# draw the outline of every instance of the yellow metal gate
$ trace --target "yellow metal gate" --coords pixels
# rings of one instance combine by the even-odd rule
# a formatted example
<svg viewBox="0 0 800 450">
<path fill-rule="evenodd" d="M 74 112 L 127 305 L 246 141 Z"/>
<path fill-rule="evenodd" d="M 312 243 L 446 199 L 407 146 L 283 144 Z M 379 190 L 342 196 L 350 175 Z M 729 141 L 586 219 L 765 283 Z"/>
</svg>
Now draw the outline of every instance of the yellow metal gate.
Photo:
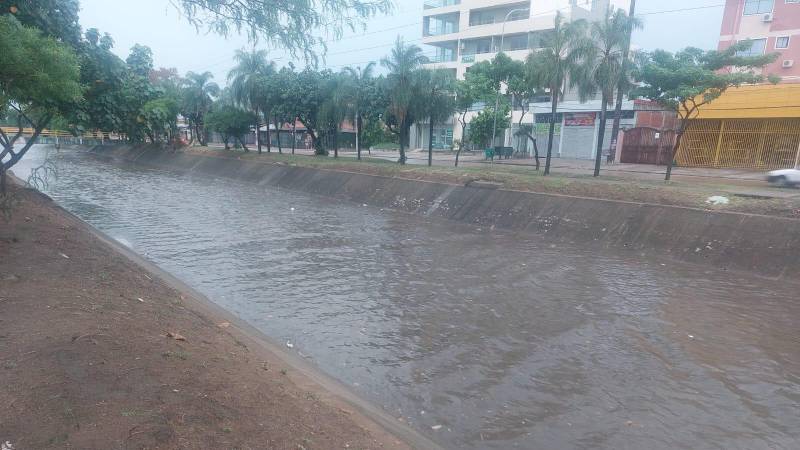
<svg viewBox="0 0 800 450">
<path fill-rule="evenodd" d="M 718 119 L 693 120 L 684 136 L 676 156 L 676 161 L 680 166 L 699 167 L 758 169 L 791 168 L 798 164 L 800 157 L 800 119 Z"/>
</svg>

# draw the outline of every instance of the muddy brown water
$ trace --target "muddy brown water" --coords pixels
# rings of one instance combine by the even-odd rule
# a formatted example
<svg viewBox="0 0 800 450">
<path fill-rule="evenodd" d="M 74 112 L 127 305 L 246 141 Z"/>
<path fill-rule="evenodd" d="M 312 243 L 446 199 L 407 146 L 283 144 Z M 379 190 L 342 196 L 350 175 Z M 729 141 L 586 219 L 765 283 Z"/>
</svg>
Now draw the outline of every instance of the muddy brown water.
<svg viewBox="0 0 800 450">
<path fill-rule="evenodd" d="M 547 241 L 541 237 L 486 230 L 280 190 L 104 162 L 76 151 L 54 152 L 39 146 L 15 171 L 22 178 L 50 152 L 59 174 L 43 189 L 61 205 L 174 274 L 296 352 L 361 395 L 448 448 L 613 449 L 800 449 L 800 287 L 737 274 Z"/>
</svg>

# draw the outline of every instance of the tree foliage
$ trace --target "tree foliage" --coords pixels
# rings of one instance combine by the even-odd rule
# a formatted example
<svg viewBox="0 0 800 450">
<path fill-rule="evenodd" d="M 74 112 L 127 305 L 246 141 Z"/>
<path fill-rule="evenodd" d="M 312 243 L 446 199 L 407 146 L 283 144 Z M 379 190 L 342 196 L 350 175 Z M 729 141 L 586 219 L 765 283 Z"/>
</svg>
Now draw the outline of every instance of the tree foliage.
<svg viewBox="0 0 800 450">
<path fill-rule="evenodd" d="M 381 64 L 390 71 L 383 84 L 388 101 L 384 121 L 391 131 L 398 135 L 400 144 L 400 163 L 404 165 L 406 158 L 405 150 L 409 144 L 410 128 L 417 119 L 416 115 L 419 111 L 420 105 L 424 101 L 419 94 L 419 79 L 416 75 L 419 68 L 428 61 L 421 48 L 415 45 L 407 45 L 402 38 L 398 37 L 389 55 L 381 60 Z"/>
<path fill-rule="evenodd" d="M 584 20 L 579 20 L 567 22 L 561 12 L 557 12 L 554 21 L 554 29 L 544 37 L 542 50 L 529 54 L 527 64 L 531 71 L 530 78 L 532 82 L 547 89 L 551 97 L 551 119 L 556 117 L 558 105 L 564 95 L 567 81 L 571 75 L 579 70 L 578 63 L 579 54 L 577 50 L 586 32 L 587 24 Z M 555 123 L 551 120 L 549 130 L 546 159 L 544 175 L 549 175 L 550 169 L 555 127 Z"/>
<path fill-rule="evenodd" d="M 81 41 L 81 28 L 79 24 L 79 0 L 0 0 L 0 15 L 12 15 L 23 25 L 38 29 L 46 36 L 50 37 L 74 47 Z"/>
<path fill-rule="evenodd" d="M 53 118 L 70 110 L 81 100 L 83 92 L 79 80 L 79 66 L 77 57 L 70 48 L 50 37 L 44 36 L 39 30 L 22 25 L 13 16 L 3 14 L 0 18 L 0 53 L 2 60 L 0 67 L 0 119 L 5 119 L 13 114 L 19 131 L 11 136 L 0 130 L 0 177 L 5 181 L 5 172 L 19 161 L 31 147 L 37 137 Z M 20 148 L 16 148 L 15 144 L 22 134 L 24 127 L 32 127 L 35 135 Z"/>
<path fill-rule="evenodd" d="M 264 41 L 286 50 L 293 56 L 302 55 L 308 62 L 317 63 L 320 50 L 326 50 L 325 41 L 329 38 L 338 39 L 346 28 L 352 30 L 364 25 L 366 20 L 378 14 L 387 13 L 393 9 L 391 0 L 180 0 L 182 11 L 192 23 L 223 35 L 228 35 L 232 32 L 245 32 L 252 41 Z"/>
<path fill-rule="evenodd" d="M 255 120 L 252 113 L 242 109 L 232 104 L 219 102 L 208 114 L 206 120 L 206 124 L 209 130 L 220 133 L 222 137 L 226 150 L 229 149 L 229 143 L 230 139 L 238 140 L 244 150 L 248 152 L 243 136 L 250 132 L 251 127 Z"/>
<path fill-rule="evenodd" d="M 495 121 L 495 110 L 493 106 L 484 109 L 473 118 L 469 125 L 469 138 L 472 143 L 483 148 L 489 146 L 494 131 Z M 497 111 L 497 130 L 502 131 L 509 128 L 511 119 L 510 112 L 510 105 L 503 103 Z"/>
<path fill-rule="evenodd" d="M 732 87 L 763 82 L 765 77 L 761 74 L 763 67 L 775 61 L 778 55 L 741 56 L 741 52 L 749 48 L 751 43 L 746 40 L 721 51 L 706 51 L 695 48 L 688 48 L 674 54 L 663 50 L 657 50 L 644 56 L 636 77 L 640 84 L 632 95 L 653 101 L 667 109 L 677 111 L 680 119 L 680 124 L 672 154 L 673 159 L 681 143 L 682 138 L 691 120 L 699 114 L 701 108 L 720 97 L 725 91 Z M 672 164 L 667 168 L 666 179 L 670 180 Z"/>
</svg>

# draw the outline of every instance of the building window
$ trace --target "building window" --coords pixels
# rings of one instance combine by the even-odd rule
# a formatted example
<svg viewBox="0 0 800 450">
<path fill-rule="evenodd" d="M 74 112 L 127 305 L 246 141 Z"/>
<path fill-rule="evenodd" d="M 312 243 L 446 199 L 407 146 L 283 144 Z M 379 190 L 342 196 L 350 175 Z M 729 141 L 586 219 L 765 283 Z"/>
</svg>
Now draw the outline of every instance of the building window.
<svg viewBox="0 0 800 450">
<path fill-rule="evenodd" d="M 771 13 L 773 12 L 774 0 L 745 0 L 744 15 L 751 15 Z"/>
<path fill-rule="evenodd" d="M 747 41 L 751 44 L 750 48 L 737 52 L 736 56 L 743 57 L 747 57 L 760 56 L 764 54 L 766 49 L 766 39 L 754 39 Z"/>
<path fill-rule="evenodd" d="M 528 48 L 528 37 L 527 33 L 522 35 L 514 35 L 505 37 L 504 47 L 503 51 L 508 51 L 523 50 Z"/>
<path fill-rule="evenodd" d="M 786 49 L 789 47 L 790 37 L 788 36 L 781 36 L 776 38 L 775 49 Z"/>
</svg>

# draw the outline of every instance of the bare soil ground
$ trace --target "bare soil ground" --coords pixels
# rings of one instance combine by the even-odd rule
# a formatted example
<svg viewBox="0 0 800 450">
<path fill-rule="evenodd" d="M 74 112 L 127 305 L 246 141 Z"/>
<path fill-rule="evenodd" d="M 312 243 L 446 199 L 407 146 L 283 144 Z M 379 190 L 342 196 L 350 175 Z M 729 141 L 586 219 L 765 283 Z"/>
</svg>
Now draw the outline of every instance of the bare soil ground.
<svg viewBox="0 0 800 450">
<path fill-rule="evenodd" d="M 0 442 L 10 441 L 14 449 L 74 448 L 79 449 L 345 449 L 408 448 L 400 441 L 289 366 L 284 359 L 255 345 L 240 329 L 195 307 L 196 302 L 92 235 L 82 223 L 69 216 L 40 194 L 14 187 L 18 202 L 9 221 L 0 218 Z"/>
<path fill-rule="evenodd" d="M 387 160 L 364 158 L 361 162 L 352 157 L 333 158 L 271 153 L 258 154 L 252 150 L 246 153 L 238 150 L 226 150 L 207 148 L 188 148 L 181 151 L 217 157 L 246 159 L 274 164 L 280 164 L 355 172 L 376 175 L 464 185 L 470 181 L 481 180 L 501 184 L 505 189 L 613 200 L 699 208 L 711 210 L 759 214 L 800 219 L 800 190 L 792 190 L 768 188 L 752 189 L 752 195 L 748 194 L 748 190 L 733 180 L 729 183 L 713 180 L 675 181 L 668 183 L 657 180 L 644 180 L 618 173 L 611 175 L 606 174 L 598 178 L 581 174 L 556 174 L 546 177 L 531 167 L 510 166 L 501 164 L 476 166 L 472 165 L 457 168 L 442 166 L 401 165 Z M 725 196 L 730 203 L 722 205 L 709 205 L 706 201 L 713 196 Z M 762 195 L 766 189 L 770 195 Z"/>
</svg>

